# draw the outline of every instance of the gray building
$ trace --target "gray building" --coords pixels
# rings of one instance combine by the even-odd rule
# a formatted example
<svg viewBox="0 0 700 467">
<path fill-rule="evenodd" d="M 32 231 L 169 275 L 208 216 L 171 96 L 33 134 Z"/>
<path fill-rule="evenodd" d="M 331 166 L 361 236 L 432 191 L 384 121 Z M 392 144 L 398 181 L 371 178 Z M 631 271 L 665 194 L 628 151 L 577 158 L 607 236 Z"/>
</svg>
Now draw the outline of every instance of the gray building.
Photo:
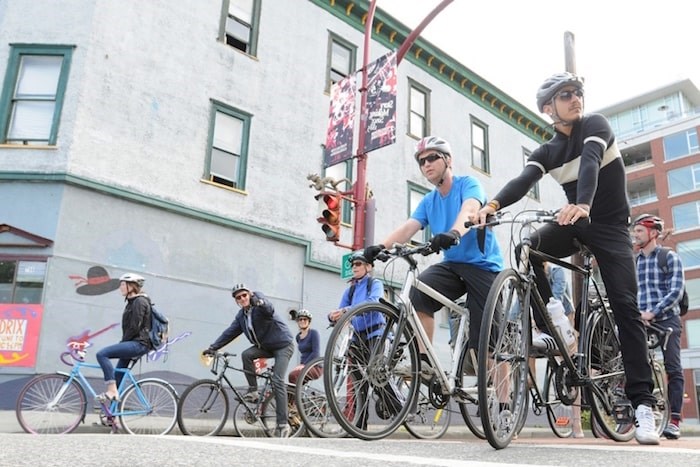
<svg viewBox="0 0 700 467">
<path fill-rule="evenodd" d="M 306 176 L 313 173 L 355 180 L 355 160 L 323 169 L 323 156 L 331 83 L 361 68 L 366 1 L 280 0 L 85 1 L 5 0 L 0 6 L 0 244 L 0 384 L 60 368 L 59 357 L 69 342 L 88 342 L 95 350 L 119 340 L 123 301 L 116 289 L 119 275 L 132 270 L 147 277 L 145 290 L 172 321 L 169 358 L 154 352 L 139 371 L 168 372 L 173 380 L 206 376 L 197 356 L 231 321 L 236 308 L 229 291 L 235 281 L 267 294 L 281 314 L 301 306 L 314 312 L 314 326 L 327 338 L 325 314 L 336 306 L 347 283 L 340 277 L 341 257 L 350 251 L 325 240 L 316 218 L 317 203 Z M 431 186 L 423 179 L 412 157 L 414 144 L 426 134 L 440 134 L 455 147 L 454 172 L 475 175 L 491 195 L 520 171 L 528 154 L 550 136 L 546 121 L 424 39 L 418 39 L 398 67 L 397 142 L 369 154 L 367 178 L 376 203 L 375 233 L 379 239 L 404 220 Z M 369 61 L 399 47 L 411 30 L 378 9 Z M 559 186 L 545 179 L 519 207 L 558 207 L 564 199 Z M 379 266 L 375 275 L 394 288 L 404 280 L 403 271 Z M 346 206 L 340 244 L 352 244 L 353 211 Z M 447 318 L 441 314 L 436 342 L 447 356 Z M 505 256 L 510 256 L 505 227 L 499 234 Z M 241 352 L 249 344 L 240 338 L 228 349 Z M 440 257 L 421 259 L 424 266 Z"/>
</svg>

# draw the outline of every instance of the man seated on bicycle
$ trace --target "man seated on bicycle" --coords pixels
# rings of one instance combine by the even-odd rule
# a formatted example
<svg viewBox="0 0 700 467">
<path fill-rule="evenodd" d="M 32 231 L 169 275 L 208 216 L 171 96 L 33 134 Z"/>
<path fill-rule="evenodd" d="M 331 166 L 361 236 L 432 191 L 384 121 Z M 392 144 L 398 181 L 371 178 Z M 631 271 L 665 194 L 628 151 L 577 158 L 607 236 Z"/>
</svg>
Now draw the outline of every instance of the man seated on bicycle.
<svg viewBox="0 0 700 467">
<path fill-rule="evenodd" d="M 244 351 L 241 356 L 245 376 L 250 390 L 243 398 L 248 402 L 257 402 L 259 398 L 254 361 L 259 358 L 274 358 L 272 384 L 275 397 L 277 426 L 274 433 L 275 437 L 287 437 L 290 431 L 288 421 L 286 375 L 289 363 L 294 351 L 294 339 L 285 321 L 276 313 L 272 304 L 259 292 L 253 292 L 243 284 L 236 284 L 232 290 L 232 295 L 240 308 L 232 323 L 203 353 L 211 353 L 223 347 L 243 333 L 253 345 Z"/>
<path fill-rule="evenodd" d="M 574 243 L 575 238 L 588 247 L 596 257 L 618 329 L 626 378 L 626 393 L 636 411 L 637 427 L 635 435 L 639 444 L 659 444 L 659 437 L 655 430 L 652 408 L 655 404 L 651 367 L 648 360 L 646 333 L 639 315 L 637 299 L 637 281 L 632 245 L 628 229 L 630 212 L 626 191 L 625 167 L 609 122 L 602 115 L 594 114 L 584 115 L 583 82 L 577 75 L 566 72 L 552 75 L 542 84 L 537 93 L 537 104 L 540 111 L 549 115 L 554 122 L 555 136 L 532 153 L 520 175 L 511 181 L 479 212 L 480 222 L 485 223 L 487 216 L 518 201 L 548 172 L 564 189 L 568 202 L 558 213 L 558 225 L 548 223 L 531 236 L 533 248 L 560 259 L 579 251 Z M 546 304 L 552 296 L 552 291 L 544 271 L 541 259 L 532 253 L 530 260 L 536 274 L 537 287 Z M 537 311 L 534 315 L 537 327 L 542 331 L 547 331 L 544 321 Z M 579 224 L 579 219 L 591 219 Z"/>
<path fill-rule="evenodd" d="M 454 176 L 452 170 L 452 151 L 448 142 L 438 136 L 428 136 L 417 142 L 414 157 L 422 173 L 436 188 L 423 198 L 409 219 L 385 238 L 381 244 L 367 247 L 364 256 L 370 261 L 374 260 L 380 251 L 397 243 L 406 243 L 420 230 L 429 226 L 434 235 L 430 241 L 433 251 L 445 250 L 443 262 L 431 266 L 420 274 L 419 279 L 450 299 L 455 300 L 467 293 L 467 306 L 470 311 L 469 347 L 472 366 L 476 363 L 476 350 L 480 328 L 482 311 L 492 283 L 496 276 L 503 268 L 503 261 L 496 238 L 491 230 L 465 228 L 465 222 L 478 220 L 477 212 L 486 201 L 485 193 L 477 178 L 469 176 Z M 431 342 L 434 334 L 434 315 L 443 305 L 415 289 L 411 289 L 410 299 Z M 433 373 L 427 366 L 422 373 Z M 469 368 L 468 373 L 474 375 L 475 371 Z M 428 361 L 422 354 L 422 361 Z"/>
</svg>

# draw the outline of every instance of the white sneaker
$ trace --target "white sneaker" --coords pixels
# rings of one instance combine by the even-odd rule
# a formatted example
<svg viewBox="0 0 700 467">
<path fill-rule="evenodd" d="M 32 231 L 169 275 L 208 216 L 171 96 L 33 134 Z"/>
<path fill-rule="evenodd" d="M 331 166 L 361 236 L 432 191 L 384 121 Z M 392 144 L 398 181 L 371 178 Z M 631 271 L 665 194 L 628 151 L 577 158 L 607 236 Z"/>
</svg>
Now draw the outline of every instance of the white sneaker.
<svg viewBox="0 0 700 467">
<path fill-rule="evenodd" d="M 407 378 L 412 376 L 412 372 L 410 363 L 410 359 L 406 356 L 402 356 L 396 364 L 393 371 L 394 375 L 401 377 Z"/>
<path fill-rule="evenodd" d="M 659 445 L 659 435 L 656 430 L 653 411 L 652 408 L 647 405 L 639 405 L 635 411 L 635 423 L 636 427 L 635 434 L 635 438 L 639 444 L 650 445 Z"/>
<path fill-rule="evenodd" d="M 532 346 L 535 348 L 546 350 L 555 350 L 557 347 L 556 342 L 553 337 L 543 332 L 537 330 L 533 330 Z"/>
</svg>

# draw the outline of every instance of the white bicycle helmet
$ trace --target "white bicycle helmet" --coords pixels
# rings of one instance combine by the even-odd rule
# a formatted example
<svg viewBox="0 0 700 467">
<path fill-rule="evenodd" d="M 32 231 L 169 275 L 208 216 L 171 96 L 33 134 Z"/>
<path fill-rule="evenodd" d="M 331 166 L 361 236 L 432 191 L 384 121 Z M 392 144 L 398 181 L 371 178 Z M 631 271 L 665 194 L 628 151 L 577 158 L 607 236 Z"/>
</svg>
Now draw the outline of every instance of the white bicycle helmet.
<svg viewBox="0 0 700 467">
<path fill-rule="evenodd" d="M 145 278 L 137 274 L 133 273 L 125 273 L 118 279 L 121 281 L 137 284 L 139 288 L 143 288 L 144 282 L 145 284 Z"/>
<path fill-rule="evenodd" d="M 232 289 L 232 296 L 236 297 L 235 296 L 236 294 L 241 291 L 244 290 L 250 293 L 250 290 L 245 284 L 241 283 L 237 283 Z"/>
<path fill-rule="evenodd" d="M 543 107 L 547 104 L 552 101 L 557 92 L 563 87 L 567 85 L 572 85 L 579 89 L 583 89 L 583 79 L 569 72 L 564 72 L 560 73 L 556 73 L 545 80 L 536 93 L 537 106 L 540 112 L 544 112 Z"/>
<path fill-rule="evenodd" d="M 448 142 L 441 138 L 436 136 L 427 136 L 422 139 L 417 143 L 415 147 L 414 158 L 418 161 L 419 155 L 428 150 L 434 150 L 443 154 L 445 154 L 451 157 L 451 148 Z"/>
<path fill-rule="evenodd" d="M 300 309 L 296 314 L 295 320 L 297 320 L 297 321 L 301 318 L 307 318 L 310 322 L 312 319 L 312 313 L 309 311 L 305 309 Z"/>
</svg>

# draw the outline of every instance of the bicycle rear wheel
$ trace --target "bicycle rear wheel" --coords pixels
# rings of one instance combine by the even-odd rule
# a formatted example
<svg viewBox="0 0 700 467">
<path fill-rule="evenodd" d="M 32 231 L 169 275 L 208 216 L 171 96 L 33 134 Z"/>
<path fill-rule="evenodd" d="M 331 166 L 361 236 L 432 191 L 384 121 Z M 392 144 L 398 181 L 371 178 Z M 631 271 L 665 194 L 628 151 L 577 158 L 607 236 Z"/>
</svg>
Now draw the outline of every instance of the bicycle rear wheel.
<svg viewBox="0 0 700 467">
<path fill-rule="evenodd" d="M 406 320 L 399 317 L 399 311 L 383 303 L 366 303 L 345 314 L 336 324 L 327 344 L 324 362 L 324 384 L 329 405 L 336 420 L 345 431 L 355 437 L 366 440 L 381 439 L 391 434 L 404 422 L 418 391 L 418 376 L 419 360 L 415 333 Z M 367 323 L 371 319 L 374 326 Z M 378 321 L 386 324 L 376 325 Z"/>
<path fill-rule="evenodd" d="M 244 438 L 261 437 L 272 437 L 276 426 L 275 400 L 270 391 L 264 395 L 265 399 L 257 404 L 250 404 L 240 401 L 234 410 L 233 417 L 234 427 L 237 435 Z"/>
<path fill-rule="evenodd" d="M 591 384 L 587 389 L 587 399 L 590 403 L 592 416 L 596 418 L 602 435 L 610 439 L 621 442 L 629 441 L 634 435 L 634 413 L 630 402 L 627 398 L 625 392 L 625 385 L 626 381 L 619 340 L 611 312 L 603 310 L 594 314 L 589 322 L 588 342 L 586 346 L 587 364 L 587 373 L 591 379 Z"/>
<path fill-rule="evenodd" d="M 201 436 L 215 436 L 219 434 L 225 425 L 229 411 L 229 398 L 222 386 L 214 380 L 205 379 L 196 381 L 186 388 L 179 401 L 177 412 L 177 420 L 180 430 L 184 435 Z"/>
<path fill-rule="evenodd" d="M 429 390 L 429 384 L 422 383 L 420 387 L 417 399 L 404 424 L 407 431 L 416 438 L 421 439 L 439 439 L 445 434 L 449 427 L 451 416 L 450 403 L 449 398 L 445 407 L 436 407 L 431 400 Z"/>
<path fill-rule="evenodd" d="M 288 415 L 288 424 L 290 429 L 289 436 L 291 438 L 302 437 L 305 432 L 305 426 L 298 409 L 297 410 L 296 397 L 296 385 L 291 384 L 287 384 L 287 397 L 288 405 L 287 403 Z"/>
<path fill-rule="evenodd" d="M 483 428 L 479 410 L 478 397 L 478 388 L 475 384 L 475 377 L 467 375 L 468 360 L 469 356 L 467 345 L 465 344 L 462 350 L 459 362 L 459 369 L 458 377 L 456 381 L 458 388 L 459 397 L 455 397 L 465 423 L 471 432 L 480 439 L 486 439 Z"/>
<path fill-rule="evenodd" d="M 131 434 L 141 434 L 164 435 L 169 433 L 174 427 L 177 422 L 177 416 L 178 396 L 174 389 L 165 381 L 153 378 L 138 381 L 136 385 L 132 385 L 126 389 L 122 395 L 119 405 L 119 416 L 121 424 L 126 431 Z"/>
<path fill-rule="evenodd" d="M 329 408 L 322 377 L 324 357 L 318 357 L 307 364 L 299 374 L 296 389 L 296 405 L 305 427 L 311 435 L 322 438 L 334 438 L 346 436 L 345 430 L 338 424 Z M 309 377 L 318 373 L 322 376 L 314 378 Z"/>
<path fill-rule="evenodd" d="M 480 337 L 478 361 L 479 365 L 478 389 L 479 411 L 486 437 L 492 447 L 499 449 L 507 447 L 526 416 L 527 404 L 527 387 L 530 328 L 529 305 L 524 305 L 521 279 L 513 269 L 501 271 L 493 282 L 484 309 Z"/>
<path fill-rule="evenodd" d="M 72 380 L 68 383 L 69 376 L 59 374 L 38 375 L 26 383 L 18 395 L 16 406 L 16 416 L 20 425 L 25 432 L 35 434 L 58 434 L 69 433 L 75 430 L 84 419 L 86 412 L 86 396 L 82 387 L 76 380 Z"/>
<path fill-rule="evenodd" d="M 652 376 L 654 383 L 654 387 L 653 394 L 656 399 L 656 403 L 653 413 L 654 411 L 655 424 L 657 433 L 661 436 L 671 417 L 670 406 L 667 397 L 667 391 L 668 385 L 665 371 L 657 361 L 653 357 L 651 361 L 652 371 Z"/>
</svg>

